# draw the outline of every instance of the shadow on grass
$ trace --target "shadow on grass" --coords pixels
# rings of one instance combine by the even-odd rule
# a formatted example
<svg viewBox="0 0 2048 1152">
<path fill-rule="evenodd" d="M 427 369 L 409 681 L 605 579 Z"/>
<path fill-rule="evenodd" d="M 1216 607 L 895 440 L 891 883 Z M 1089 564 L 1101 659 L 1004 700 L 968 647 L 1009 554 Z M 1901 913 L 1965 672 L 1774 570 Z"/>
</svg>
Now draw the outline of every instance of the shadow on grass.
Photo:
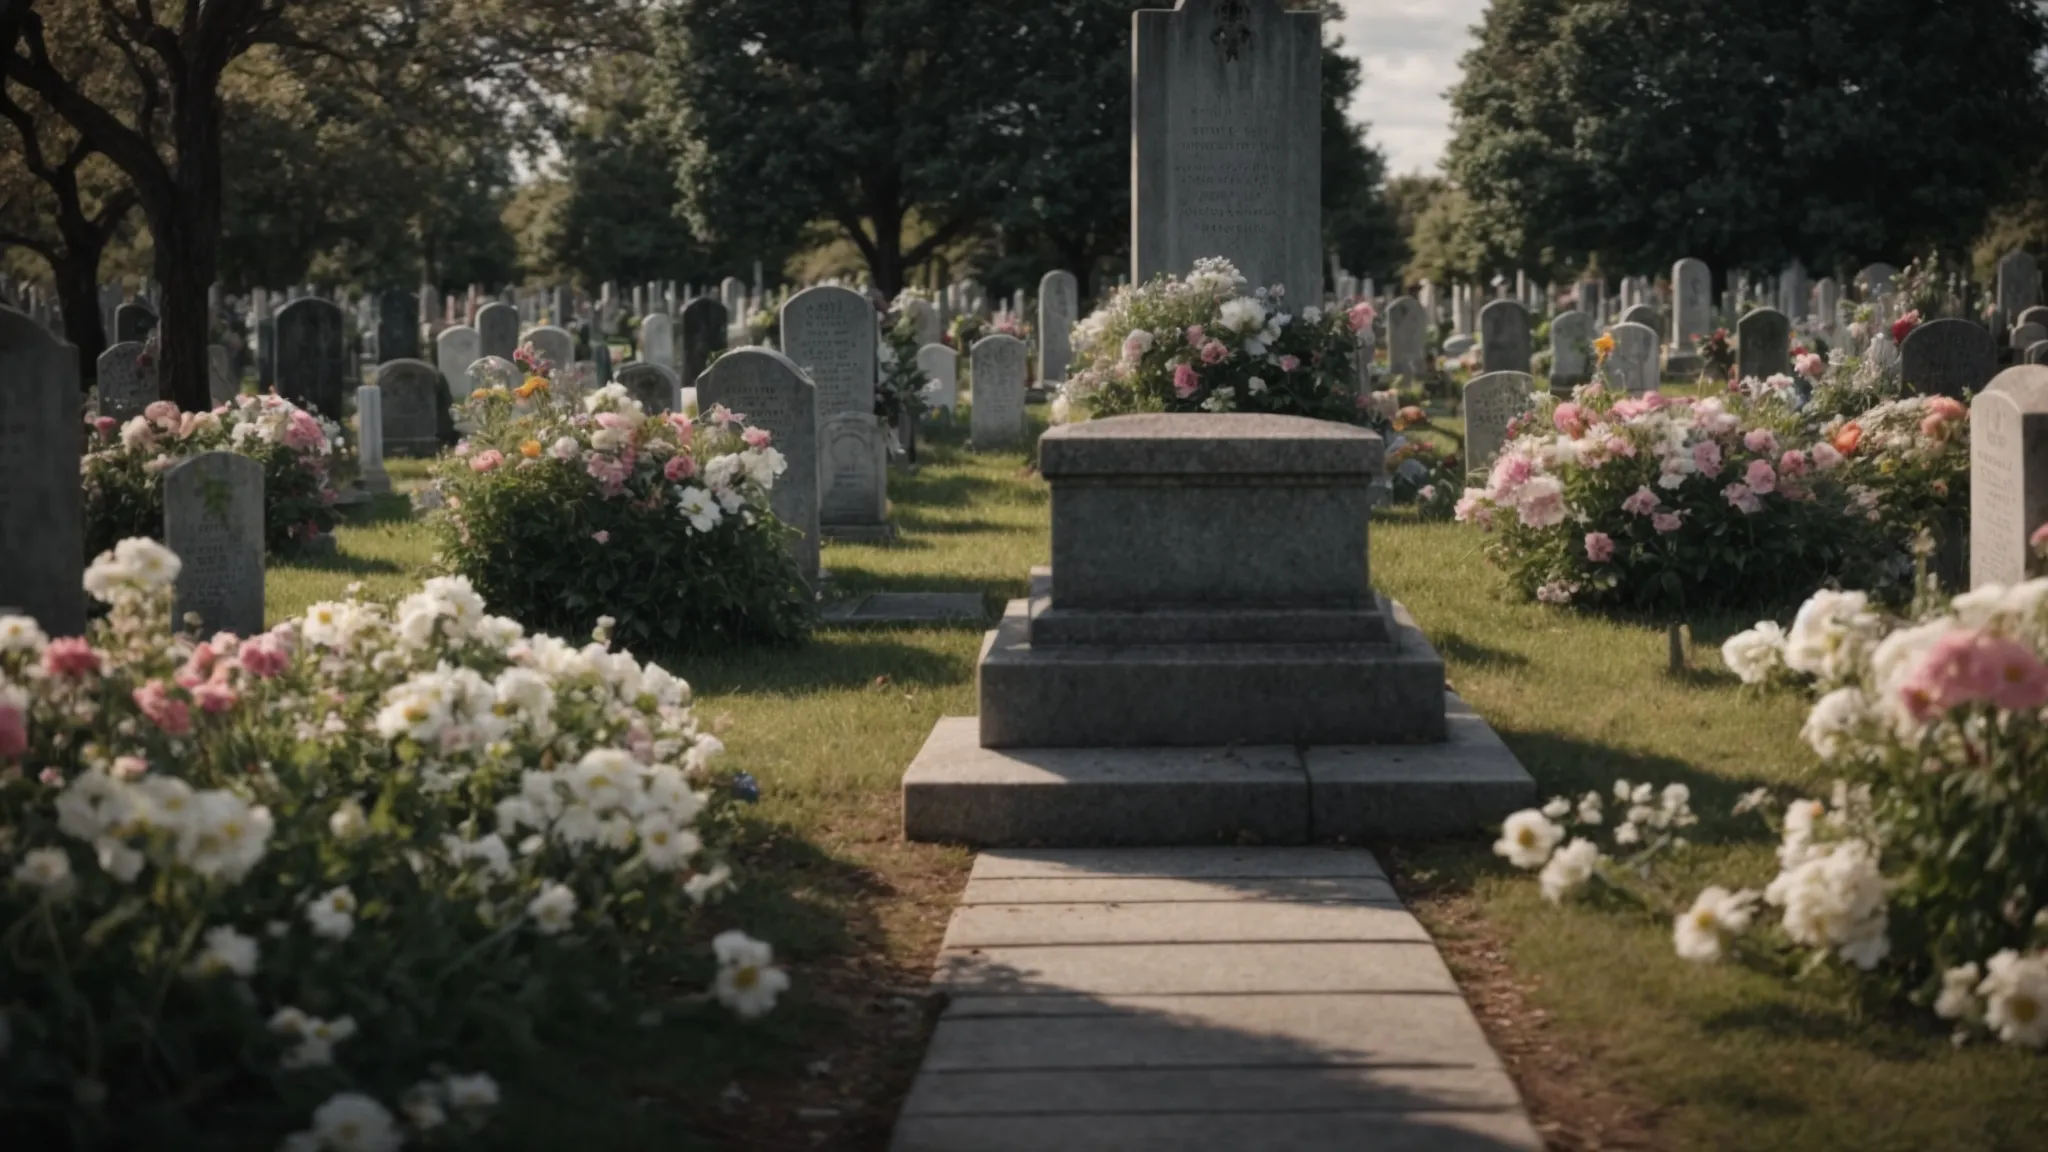
<svg viewBox="0 0 2048 1152">
<path fill-rule="evenodd" d="M 1522 654 L 1498 648 L 1475 641 L 1454 630 L 1444 630 L 1430 638 L 1441 656 L 1454 663 L 1494 668 L 1526 668 L 1529 664 L 1528 658 Z"/>
<path fill-rule="evenodd" d="M 1731 777 L 1706 771 L 1685 760 L 1596 743 L 1555 732 L 1502 729 L 1499 734 L 1535 779 L 1541 799 L 1559 795 L 1576 798 L 1589 791 L 1600 793 L 1612 818 L 1620 811 L 1611 791 L 1616 779 L 1651 784 L 1658 789 L 1677 782 L 1690 790 L 1690 805 L 1701 821 L 1687 832 L 1688 838 L 1703 845 L 1771 842 L 1774 838 L 1760 820 L 1730 816 L 1734 803 L 1745 793 L 1768 784 L 1782 789 L 1783 782 L 1750 775 Z"/>
<path fill-rule="evenodd" d="M 1000 479 L 958 471 L 948 471 L 941 475 L 927 467 L 914 476 L 898 474 L 891 501 L 897 505 L 917 505 L 939 507 L 967 507 L 986 497 L 1009 487 Z M 1035 502 L 1042 502 L 1047 497 L 1042 493 L 1033 493 Z"/>
<path fill-rule="evenodd" d="M 898 508 L 897 520 L 901 532 L 925 535 L 940 535 L 998 534 L 1012 531 L 1013 527 L 982 519 L 954 520 L 924 515 L 911 508 Z"/>
<path fill-rule="evenodd" d="M 1851 1047 L 1873 1058 L 1895 1063 L 1927 1063 L 1927 1047 L 1909 1042 L 1891 1027 L 1910 1027 L 1931 1037 L 1937 1034 L 1924 1013 L 1909 1013 L 1877 1004 L 1863 1004 L 1844 995 L 1810 1003 L 1788 1003 L 1780 1001 L 1729 1008 L 1713 1014 L 1701 1022 L 1702 1031 L 1710 1035 L 1761 1034 L 1782 1040 L 1796 1040 Z M 1887 1028 L 1872 1028 L 1870 1019 L 1860 1018 L 1874 1012 L 1885 1017 Z"/>
<path fill-rule="evenodd" d="M 402 575 L 410 569 L 391 560 L 357 555 L 342 551 L 326 555 L 300 555 L 281 562 L 274 567 L 278 570 L 301 570 L 342 573 L 356 575 L 387 574 Z"/>
<path fill-rule="evenodd" d="M 1015 578 L 981 579 L 966 575 L 885 572 L 868 569 L 856 564 L 828 565 L 835 578 L 826 588 L 830 600 L 851 600 L 876 592 L 943 593 L 977 592 L 1000 603 L 1023 598 L 1028 594 L 1028 579 L 1021 574 Z"/>
<path fill-rule="evenodd" d="M 364 504 L 342 509 L 342 525 L 368 527 L 369 526 L 412 522 L 415 518 L 410 498 L 404 495 L 388 494 L 376 496 Z"/>
<path fill-rule="evenodd" d="M 700 654 L 688 658 L 691 682 L 698 692 L 713 694 L 771 693 L 799 697 L 873 686 L 882 677 L 890 686 L 948 687 L 972 680 L 974 654 L 946 655 L 898 638 L 902 633 L 921 629 L 901 628 L 883 632 L 864 628 L 856 630 L 825 629 L 803 648 L 767 651 L 760 649 Z"/>
</svg>

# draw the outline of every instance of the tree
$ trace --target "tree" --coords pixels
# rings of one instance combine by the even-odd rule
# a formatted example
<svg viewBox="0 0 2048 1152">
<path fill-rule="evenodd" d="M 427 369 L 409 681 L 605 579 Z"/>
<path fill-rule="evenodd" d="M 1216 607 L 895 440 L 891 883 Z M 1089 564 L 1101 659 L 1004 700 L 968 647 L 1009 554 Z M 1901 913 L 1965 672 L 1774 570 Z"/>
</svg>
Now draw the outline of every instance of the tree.
<svg viewBox="0 0 2048 1152">
<path fill-rule="evenodd" d="M 1347 268 L 1363 273 L 1396 274 L 1407 258 L 1407 246 L 1387 196 L 1385 155 L 1367 142 L 1368 126 L 1349 120 L 1346 110 L 1364 75 L 1359 61 L 1341 53 L 1342 39 L 1328 35 L 1323 56 L 1322 129 L 1322 196 L 1324 243 Z"/>
<path fill-rule="evenodd" d="M 1652 271 L 1693 255 L 1722 270 L 1802 260 L 1812 267 L 1846 269 L 1876 258 L 1900 263 L 1924 247 L 1964 248 L 2048 138 L 2048 107 L 2038 61 L 2048 40 L 2042 14 L 2030 0 L 1495 0 L 1452 96 L 1455 129 L 1446 170 L 1470 199 L 1470 223 L 1502 264 L 1564 272 L 1593 261 L 1615 270 Z"/>
</svg>

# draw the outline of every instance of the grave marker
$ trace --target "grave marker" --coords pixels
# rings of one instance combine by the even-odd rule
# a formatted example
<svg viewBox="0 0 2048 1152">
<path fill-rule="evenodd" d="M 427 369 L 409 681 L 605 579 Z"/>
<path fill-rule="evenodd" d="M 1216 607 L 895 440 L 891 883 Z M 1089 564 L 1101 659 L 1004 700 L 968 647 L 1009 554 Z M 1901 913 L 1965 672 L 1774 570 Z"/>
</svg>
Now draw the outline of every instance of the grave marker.
<svg viewBox="0 0 2048 1152">
<path fill-rule="evenodd" d="M 1016 447 L 1022 443 L 1025 435 L 1026 347 L 1020 339 L 1003 334 L 994 334 L 977 341 L 971 351 L 972 410 L 970 420 L 970 439 L 975 450 L 982 451 Z"/>
<path fill-rule="evenodd" d="M 475 326 L 479 335 L 480 358 L 495 357 L 510 361 L 519 346 L 520 319 L 519 310 L 511 305 L 496 301 L 482 305 L 477 311 Z"/>
<path fill-rule="evenodd" d="M 1742 317 L 1737 326 L 1738 356 L 1738 379 L 1764 380 L 1776 375 L 1791 375 L 1791 320 L 1783 313 L 1771 308 L 1759 308 Z"/>
<path fill-rule="evenodd" d="M 1633 393 L 1653 390 L 1660 384 L 1659 341 L 1656 331 L 1640 324 L 1625 324 L 1611 328 L 1610 334 L 1615 340 L 1616 346 L 1608 361 L 1609 374 L 1619 387 Z"/>
<path fill-rule="evenodd" d="M 2029 539 L 2048 519 L 2048 366 L 2028 365 L 2006 369 L 1971 401 L 1971 588 L 1992 584 L 2011 586 L 2026 581 L 2029 570 Z"/>
<path fill-rule="evenodd" d="M 1485 305 L 1479 315 L 1480 340 L 1482 352 L 1482 371 L 1487 373 L 1504 372 L 1529 373 L 1533 351 L 1530 320 L 1527 310 L 1514 300 L 1498 299 Z"/>
<path fill-rule="evenodd" d="M 694 382 L 706 370 L 715 353 L 727 348 L 730 314 L 724 304 L 712 297 L 699 297 L 689 301 L 683 308 L 680 316 L 681 346 L 680 376 L 682 380 Z"/>
<path fill-rule="evenodd" d="M 226 347 L 212 343 L 208 348 L 209 360 L 209 398 L 215 406 L 233 402 L 240 393 L 240 380 L 233 367 L 231 355 Z"/>
<path fill-rule="evenodd" d="M 1513 371 L 1494 371 L 1475 377 L 1465 387 L 1463 408 L 1466 430 L 1466 470 L 1469 475 L 1483 477 L 1489 472 L 1493 461 L 1507 442 L 1508 424 L 1534 406 L 1533 379 L 1528 373 Z"/>
<path fill-rule="evenodd" d="M 1901 382 L 1912 392 L 1967 398 L 1984 387 L 1998 372 L 1998 350 L 1989 330 L 1971 321 L 1951 318 L 1929 321 L 1916 327 L 1899 347 Z"/>
<path fill-rule="evenodd" d="M 2023 251 L 2016 250 L 2007 253 L 1997 261 L 1996 303 L 1999 322 L 2009 326 L 2015 324 L 2022 313 L 2040 302 L 2040 277 L 2037 264 L 2032 256 Z"/>
<path fill-rule="evenodd" d="M 366 492 L 377 494 L 388 493 L 392 490 L 388 472 L 384 466 L 384 421 L 381 389 L 375 384 L 359 387 L 356 394 L 357 442 L 360 484 Z"/>
<path fill-rule="evenodd" d="M 430 457 L 438 453 L 440 446 L 439 431 L 442 418 L 440 411 L 442 378 L 438 368 L 416 359 L 390 361 L 379 366 L 375 375 L 375 383 L 380 392 L 382 446 L 384 455 Z M 368 424 L 359 411 L 359 424 Z"/>
<path fill-rule="evenodd" d="M 1591 316 L 1574 309 L 1560 313 L 1552 319 L 1550 328 L 1551 350 L 1551 386 L 1555 389 L 1567 388 L 1588 382 L 1593 376 L 1593 353 L 1594 325 Z"/>
<path fill-rule="evenodd" d="M 649 414 L 683 411 L 682 384 L 676 373 L 665 365 L 644 361 L 638 361 L 626 365 L 617 372 L 616 379 Z"/>
<path fill-rule="evenodd" d="M 445 329 L 435 338 L 437 367 L 453 391 L 465 381 L 469 366 L 482 358 L 480 333 L 473 326 L 457 325 Z"/>
<path fill-rule="evenodd" d="M 866 527 L 886 525 L 887 511 L 886 482 L 887 440 L 874 417 L 848 413 L 827 419 L 820 433 L 822 494 L 819 518 L 831 535 L 840 527 Z"/>
<path fill-rule="evenodd" d="M 958 381 L 958 354 L 950 347 L 936 342 L 919 348 L 917 359 L 918 366 L 930 382 L 925 390 L 925 402 L 927 407 L 934 410 L 942 410 L 950 416 L 956 412 L 959 392 Z"/>
<path fill-rule="evenodd" d="M 98 358 L 96 374 L 100 414 L 124 422 L 143 413 L 144 409 L 159 398 L 157 375 L 154 366 L 143 367 L 139 362 L 145 346 L 132 340 L 110 345 Z"/>
<path fill-rule="evenodd" d="M 526 342 L 532 344 L 537 352 L 556 369 L 566 372 L 575 359 L 575 336 L 565 328 L 552 325 L 542 325 L 529 330 L 525 336 Z"/>
<path fill-rule="evenodd" d="M 409 292 L 388 289 L 377 296 L 376 340 L 377 358 L 381 363 L 404 359 L 417 360 L 420 354 L 419 298 Z"/>
<path fill-rule="evenodd" d="M 1065 381 L 1072 360 L 1071 331 L 1078 318 L 1078 285 L 1074 274 L 1063 271 L 1045 273 L 1040 282 L 1038 303 L 1039 379 L 1036 386 L 1046 390 L 1055 390 Z"/>
<path fill-rule="evenodd" d="M 1412 296 L 1400 296 L 1390 303 L 1386 312 L 1390 369 L 1393 375 L 1414 379 L 1427 375 L 1429 366 L 1428 344 L 1429 326 L 1424 306 Z"/>
<path fill-rule="evenodd" d="M 789 545 L 807 582 L 816 587 L 819 574 L 821 481 L 820 476 L 820 436 L 816 388 L 791 361 L 777 351 L 748 346 L 721 356 L 697 381 L 698 400 L 705 410 L 718 403 L 745 416 L 747 425 L 769 430 L 773 444 L 786 458 L 789 467 L 771 488 L 771 505 L 776 517 L 796 532 Z"/>
<path fill-rule="evenodd" d="M 643 316 L 639 330 L 639 358 L 643 362 L 673 369 L 675 361 L 674 323 L 666 313 L 654 312 Z"/>
<path fill-rule="evenodd" d="M 264 631 L 264 491 L 262 463 L 249 456 L 216 450 L 189 457 L 168 468 L 163 477 L 164 543 L 182 562 L 175 582 L 173 627 L 205 636 L 224 630 L 246 638 Z M 190 612 L 201 617 L 197 628 L 186 622 Z"/>
<path fill-rule="evenodd" d="M 158 324 L 158 316 L 154 309 L 140 301 L 129 301 L 117 306 L 114 313 L 114 337 L 117 342 L 128 342 L 145 343 L 148 335 Z"/>
<path fill-rule="evenodd" d="M 839 415 L 873 416 L 879 363 L 877 356 L 878 332 L 874 308 L 859 292 L 836 286 L 818 286 L 799 293 L 785 303 L 780 313 L 781 341 L 785 354 L 816 386 L 820 418 L 824 423 Z"/>
<path fill-rule="evenodd" d="M 308 296 L 289 302 L 276 312 L 277 353 L 275 362 L 277 391 L 281 396 L 331 419 L 339 419 L 343 413 L 344 383 L 350 368 L 344 337 L 344 326 L 342 310 L 330 300 Z"/>
<path fill-rule="evenodd" d="M 0 558 L 0 604 L 29 615 L 50 636 L 80 636 L 85 625 L 85 601 L 81 580 L 84 562 L 80 475 L 80 387 L 77 349 L 56 339 L 26 314 L 0 306 L 0 420 Z"/>
</svg>

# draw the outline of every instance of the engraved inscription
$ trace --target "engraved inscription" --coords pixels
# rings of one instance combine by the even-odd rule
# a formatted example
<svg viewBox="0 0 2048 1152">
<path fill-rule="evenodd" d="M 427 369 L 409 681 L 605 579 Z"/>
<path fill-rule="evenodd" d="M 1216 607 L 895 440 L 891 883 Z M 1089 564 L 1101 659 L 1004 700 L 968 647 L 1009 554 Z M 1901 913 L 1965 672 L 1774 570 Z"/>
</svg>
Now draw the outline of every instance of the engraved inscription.
<svg viewBox="0 0 2048 1152">
<path fill-rule="evenodd" d="M 1169 135 L 1176 214 L 1184 240 L 1203 251 L 1221 251 L 1218 244 L 1273 235 L 1283 230 L 1282 181 L 1286 160 L 1284 135 L 1262 120 L 1258 103 L 1210 101 L 1180 109 Z"/>
<path fill-rule="evenodd" d="M 812 289 L 821 295 L 800 297 L 786 306 L 783 333 L 788 357 L 808 375 L 817 388 L 820 420 L 843 414 L 872 415 L 875 400 L 877 331 L 873 309 L 855 292 Z"/>
<path fill-rule="evenodd" d="M 2023 448 L 2020 412 L 2008 398 L 1989 391 L 1978 398 L 1971 413 L 1971 477 L 1972 493 L 1971 560 L 1973 586 L 1987 583 L 2014 584 L 2025 580 L 2026 562 L 2024 483 L 2021 466 Z"/>
</svg>

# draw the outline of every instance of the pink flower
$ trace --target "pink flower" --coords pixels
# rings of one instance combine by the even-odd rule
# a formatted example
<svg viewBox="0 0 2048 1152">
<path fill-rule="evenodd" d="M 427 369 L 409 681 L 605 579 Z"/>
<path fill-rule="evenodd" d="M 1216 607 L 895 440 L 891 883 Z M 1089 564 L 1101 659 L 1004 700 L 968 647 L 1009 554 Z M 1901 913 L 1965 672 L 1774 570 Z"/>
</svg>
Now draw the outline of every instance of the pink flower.
<svg viewBox="0 0 2048 1152">
<path fill-rule="evenodd" d="M 49 642 L 42 655 L 43 668 L 50 675 L 60 677 L 78 677 L 99 673 L 101 666 L 101 657 L 84 638 L 76 637 L 62 637 Z"/>
<path fill-rule="evenodd" d="M 1300 366 L 1300 361 L 1298 357 L 1291 355 L 1282 355 L 1279 360 L 1279 366 L 1283 372 L 1294 373 Z"/>
<path fill-rule="evenodd" d="M 1206 341 L 1206 334 L 1204 326 L 1198 324 L 1189 326 L 1185 331 L 1184 335 L 1189 346 L 1198 348 Z"/>
<path fill-rule="evenodd" d="M 1755 514 L 1763 508 L 1761 502 L 1749 486 L 1741 482 L 1731 484 L 1725 488 L 1723 494 L 1728 503 L 1747 514 Z"/>
<path fill-rule="evenodd" d="M 1576 440 L 1583 435 L 1588 425 L 1587 417 L 1584 409 L 1577 403 L 1567 402 L 1559 405 L 1553 414 L 1552 422 L 1558 431 Z"/>
<path fill-rule="evenodd" d="M 1994 687 L 1990 698 L 1998 707 L 2015 712 L 2032 712 L 2048 704 L 2048 667 L 2032 649 L 2016 641 L 2003 637 L 1988 637 L 1980 651 L 1980 658 L 1992 666 Z"/>
<path fill-rule="evenodd" d="M 488 449 L 471 457 L 469 461 L 470 466 L 476 473 L 487 473 L 499 467 L 503 462 L 504 458 L 501 452 L 495 449 Z"/>
<path fill-rule="evenodd" d="M 772 434 L 769 430 L 762 428 L 748 428 L 743 434 L 743 440 L 752 449 L 763 449 L 768 448 L 772 440 Z"/>
<path fill-rule="evenodd" d="M 99 416 L 94 420 L 93 425 L 97 432 L 104 437 L 111 437 L 119 429 L 119 422 L 110 416 Z"/>
<path fill-rule="evenodd" d="M 1584 544 L 1588 559 L 1595 563 L 1606 563 L 1611 559 L 1614 551 L 1614 542 L 1606 533 L 1592 532 L 1585 535 Z"/>
<path fill-rule="evenodd" d="M 1768 495 L 1775 491 L 1777 486 L 1777 477 L 1770 463 L 1765 460 L 1754 460 L 1748 465 L 1745 475 L 1745 482 L 1750 490 L 1760 495 Z"/>
<path fill-rule="evenodd" d="M 2048 549 L 2048 523 L 2044 523 L 2031 534 L 2029 542 L 2031 547 L 2037 550 Z"/>
<path fill-rule="evenodd" d="M 1619 436 L 1610 436 L 1607 441 L 1606 448 L 1608 454 L 1612 456 L 1632 458 L 1636 456 L 1637 450 L 1633 442 Z"/>
<path fill-rule="evenodd" d="M 24 754 L 28 747 L 26 710 L 0 697 L 0 758 L 13 758 Z"/>
<path fill-rule="evenodd" d="M 1666 534 L 1677 531 L 1682 527 L 1682 520 L 1680 514 L 1669 512 L 1660 512 L 1651 517 L 1654 530 L 1661 534 Z"/>
<path fill-rule="evenodd" d="M 1812 379 L 1819 379 L 1825 374 L 1827 367 L 1826 360 L 1817 353 L 1801 353 L 1795 360 L 1794 365 L 1795 371 Z"/>
<path fill-rule="evenodd" d="M 203 711 L 209 714 L 218 714 L 232 708 L 239 700 L 238 695 L 227 685 L 215 682 L 208 682 L 197 685 L 191 689 L 194 699 Z"/>
<path fill-rule="evenodd" d="M 253 638 L 241 646 L 238 656 L 239 663 L 245 670 L 259 678 L 268 679 L 281 674 L 289 665 L 289 650 L 283 641 L 272 633 Z"/>
<path fill-rule="evenodd" d="M 299 451 L 315 449 L 324 444 L 325 438 L 317 421 L 309 414 L 301 410 L 294 410 L 290 417 L 283 437 L 286 446 Z"/>
<path fill-rule="evenodd" d="M 1763 455 L 1775 454 L 1779 448 L 1774 434 L 1768 429 L 1757 428 L 1749 431 L 1744 438 L 1744 442 L 1749 451 Z"/>
<path fill-rule="evenodd" d="M 603 487 L 607 495 L 617 495 L 633 469 L 631 459 L 613 457 L 602 454 L 593 454 L 586 459 L 586 472 Z"/>
<path fill-rule="evenodd" d="M 1528 457 L 1512 453 L 1497 458 L 1490 473 L 1487 493 L 1495 500 L 1505 502 L 1513 500 L 1518 490 L 1528 482 L 1533 474 L 1533 465 Z"/>
<path fill-rule="evenodd" d="M 716 425 L 725 426 L 744 422 L 745 418 L 744 414 L 735 413 L 722 404 L 714 404 L 707 418 Z"/>
<path fill-rule="evenodd" d="M 1181 399 L 1189 399 L 1199 387 L 1198 376 L 1191 365 L 1183 362 L 1176 365 L 1173 385 L 1176 395 Z"/>
<path fill-rule="evenodd" d="M 1625 512 L 1640 516 L 1653 515 L 1658 509 L 1660 501 L 1657 495 L 1647 486 L 1641 486 L 1636 492 L 1623 501 L 1622 508 Z"/>
<path fill-rule="evenodd" d="M 177 428 L 180 412 L 176 404 L 170 401 L 157 400 L 147 405 L 143 415 L 152 423 L 169 430 Z"/>
<path fill-rule="evenodd" d="M 1843 455 L 1830 444 L 1823 442 L 1814 445 L 1810 451 L 1811 460 L 1815 469 L 1821 471 L 1831 470 L 1842 463 Z"/>
<path fill-rule="evenodd" d="M 600 530 L 591 534 L 591 539 L 601 545 L 608 544 L 610 537 L 608 530 Z"/>
<path fill-rule="evenodd" d="M 1200 357 L 1204 364 L 1211 365 L 1218 364 L 1228 358 L 1229 354 L 1228 348 L 1220 342 L 1212 339 L 1203 344 L 1200 351 Z"/>
<path fill-rule="evenodd" d="M 1376 319 L 1376 311 L 1368 301 L 1360 301 L 1347 312 L 1350 327 L 1354 333 L 1370 328 Z"/>
<path fill-rule="evenodd" d="M 688 416 L 678 413 L 671 413 L 665 419 L 677 437 L 679 444 L 688 445 L 691 441 L 693 433 L 693 424 Z"/>
<path fill-rule="evenodd" d="M 111 766 L 111 773 L 116 779 L 131 780 L 141 777 L 148 772 L 150 765 L 147 759 L 137 756 L 128 755 L 116 757 Z"/>
<path fill-rule="evenodd" d="M 210 644 L 201 643 L 195 647 L 188 660 L 174 673 L 174 680 L 182 687 L 189 689 L 206 680 L 212 670 L 215 660 L 215 653 Z"/>
<path fill-rule="evenodd" d="M 1779 459 L 1778 470 L 1781 480 L 1804 477 L 1809 471 L 1807 456 L 1796 449 L 1787 449 Z"/>
<path fill-rule="evenodd" d="M 1610 410 L 1611 418 L 1625 421 L 1630 420 L 1642 415 L 1651 410 L 1649 405 L 1638 399 L 1631 398 L 1616 402 Z"/>
<path fill-rule="evenodd" d="M 132 690 L 131 699 L 148 719 L 166 734 L 174 737 L 188 734 L 191 728 L 189 707 L 184 702 L 171 697 L 163 681 L 159 679 L 151 679 L 143 687 Z"/>
<path fill-rule="evenodd" d="M 1484 492 L 1469 488 L 1457 502 L 1454 508 L 1455 519 L 1460 523 L 1468 522 L 1477 523 L 1484 529 L 1490 531 L 1493 525 L 1494 507 L 1486 501 Z"/>
<path fill-rule="evenodd" d="M 671 482 L 681 482 L 694 476 L 696 472 L 695 462 L 689 455 L 678 454 L 669 458 L 664 467 L 664 476 Z"/>
<path fill-rule="evenodd" d="M 1941 638 L 1930 648 L 1900 688 L 1901 703 L 1916 720 L 1926 722 L 1957 707 L 1974 702 L 1990 702 L 2011 711 L 2032 711 L 2048 703 L 2048 669 L 2030 648 L 2008 639 L 1977 630 L 1957 630 Z"/>
<path fill-rule="evenodd" d="M 1717 442 L 1709 440 L 1693 445 L 1692 454 L 1696 467 L 1701 474 L 1710 478 L 1718 475 L 1723 465 L 1722 450 Z"/>
</svg>

